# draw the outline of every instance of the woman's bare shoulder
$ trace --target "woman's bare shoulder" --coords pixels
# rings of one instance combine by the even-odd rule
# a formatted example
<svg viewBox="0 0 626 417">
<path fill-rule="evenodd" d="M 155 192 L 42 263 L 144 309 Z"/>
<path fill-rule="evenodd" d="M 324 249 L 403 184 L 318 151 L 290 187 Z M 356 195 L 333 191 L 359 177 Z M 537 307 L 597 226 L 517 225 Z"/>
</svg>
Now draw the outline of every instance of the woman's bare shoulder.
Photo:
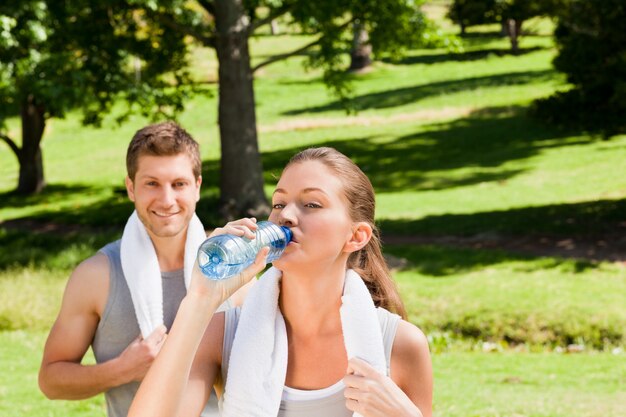
<svg viewBox="0 0 626 417">
<path fill-rule="evenodd" d="M 416 356 L 429 355 L 429 350 L 428 339 L 422 330 L 413 324 L 402 319 L 398 325 L 393 345 L 392 358 L 395 357 L 403 361 L 410 361 L 416 358 Z"/>
<path fill-rule="evenodd" d="M 396 381 L 400 386 L 405 385 L 418 378 L 423 379 L 432 378 L 432 368 L 428 340 L 423 331 L 413 324 L 403 320 L 401 320 L 398 326 L 392 349 L 391 362 L 391 374 Z"/>
</svg>

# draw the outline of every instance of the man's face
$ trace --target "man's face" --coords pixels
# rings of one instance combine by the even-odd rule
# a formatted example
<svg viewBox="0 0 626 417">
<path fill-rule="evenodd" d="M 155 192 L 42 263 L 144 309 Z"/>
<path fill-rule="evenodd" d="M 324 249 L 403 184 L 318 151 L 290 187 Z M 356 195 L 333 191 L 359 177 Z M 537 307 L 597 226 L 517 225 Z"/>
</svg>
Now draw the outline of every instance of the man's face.
<svg viewBox="0 0 626 417">
<path fill-rule="evenodd" d="M 140 156 L 138 160 L 138 168 L 133 182 L 127 176 L 126 186 L 129 197 L 135 204 L 135 208 L 139 217 L 153 239 L 157 237 L 164 238 L 176 236 L 185 231 L 194 212 L 200 196 L 201 177 L 196 179 L 192 171 L 192 161 L 185 153 L 172 156 L 152 156 L 148 155 Z"/>
</svg>

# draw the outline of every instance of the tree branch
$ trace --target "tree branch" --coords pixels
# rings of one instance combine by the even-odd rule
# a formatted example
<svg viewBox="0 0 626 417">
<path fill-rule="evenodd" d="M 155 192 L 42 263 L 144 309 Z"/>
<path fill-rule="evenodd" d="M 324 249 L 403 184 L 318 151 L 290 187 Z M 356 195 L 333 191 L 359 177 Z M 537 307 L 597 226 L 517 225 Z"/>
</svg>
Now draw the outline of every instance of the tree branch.
<svg viewBox="0 0 626 417">
<path fill-rule="evenodd" d="M 168 15 L 163 13 L 149 12 L 151 16 L 152 16 L 166 26 L 174 30 L 184 34 L 192 37 L 198 41 L 203 45 L 209 47 L 215 47 L 215 36 L 208 36 L 198 31 L 194 27 L 182 25 L 176 21 Z"/>
<path fill-rule="evenodd" d="M 258 64 L 252 68 L 252 73 L 254 73 L 258 70 L 263 67 L 271 64 L 278 61 L 289 58 L 289 57 L 294 56 L 303 52 L 318 44 L 322 41 L 323 37 L 322 35 L 321 37 L 314 41 L 302 47 L 287 53 L 275 55 L 264 61 Z"/>
<path fill-rule="evenodd" d="M 275 55 L 264 61 L 258 64 L 251 69 L 253 74 L 259 69 L 263 67 L 271 64 L 278 61 L 291 57 L 306 51 L 307 50 L 320 43 L 323 39 L 323 35 L 316 40 L 302 47 L 287 53 Z M 353 22 L 354 18 L 342 24 L 338 29 L 343 30 Z"/>
<path fill-rule="evenodd" d="M 16 143 L 7 135 L 0 133 L 0 139 L 1 139 L 7 143 L 7 144 L 15 154 L 19 161 L 20 159 L 20 150 Z"/>
<path fill-rule="evenodd" d="M 262 19 L 260 19 L 252 23 L 249 29 L 249 33 L 251 34 L 260 27 L 270 23 L 273 20 L 289 12 L 293 7 L 295 3 L 285 3 L 280 7 L 276 9 L 270 11 L 269 15 Z"/>
<path fill-rule="evenodd" d="M 198 0 L 198 2 L 210 15 L 215 16 L 215 5 L 212 1 L 206 0 Z"/>
</svg>

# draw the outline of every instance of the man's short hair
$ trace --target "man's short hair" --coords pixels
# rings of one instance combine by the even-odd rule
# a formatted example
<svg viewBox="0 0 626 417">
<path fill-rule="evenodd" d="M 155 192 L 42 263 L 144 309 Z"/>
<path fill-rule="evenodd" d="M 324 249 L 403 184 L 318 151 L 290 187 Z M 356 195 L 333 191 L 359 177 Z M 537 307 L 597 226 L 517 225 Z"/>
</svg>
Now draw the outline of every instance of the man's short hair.
<svg viewBox="0 0 626 417">
<path fill-rule="evenodd" d="M 146 126 L 135 133 L 128 147 L 126 159 L 127 173 L 130 179 L 134 181 L 138 166 L 138 161 L 140 156 L 148 155 L 153 156 L 172 156 L 180 154 L 185 154 L 189 156 L 192 162 L 192 170 L 196 179 L 201 175 L 201 161 L 199 149 L 199 145 L 183 128 L 173 121 L 167 121 Z"/>
</svg>

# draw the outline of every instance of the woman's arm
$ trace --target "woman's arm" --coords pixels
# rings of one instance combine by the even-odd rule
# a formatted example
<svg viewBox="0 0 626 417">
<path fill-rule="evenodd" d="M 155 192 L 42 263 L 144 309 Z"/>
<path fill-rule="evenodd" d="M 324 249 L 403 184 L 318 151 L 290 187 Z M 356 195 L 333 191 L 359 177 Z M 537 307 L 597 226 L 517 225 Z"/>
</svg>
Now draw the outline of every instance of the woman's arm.
<svg viewBox="0 0 626 417">
<path fill-rule="evenodd" d="M 254 263 L 242 273 L 225 280 L 215 281 L 206 279 L 199 270 L 197 263 L 194 267 L 191 285 L 186 296 L 181 303 L 171 330 L 164 345 L 140 386 L 129 411 L 128 417 L 168 417 L 195 412 L 197 403 L 203 405 L 208 397 L 205 387 L 211 387 L 219 370 L 219 363 L 215 359 L 221 355 L 221 345 L 223 337 L 223 316 L 217 316 L 215 320 L 211 320 L 218 306 L 238 289 L 247 283 L 264 268 L 268 248 L 263 248 L 258 254 Z M 201 348 L 198 360 L 194 360 L 200 344 L 205 334 L 207 338 L 216 337 Z M 220 340 L 214 340 L 221 334 Z"/>
<path fill-rule="evenodd" d="M 366 362 L 357 358 L 349 359 L 348 374 L 344 379 L 346 386 L 345 394 L 347 407 L 351 410 L 357 412 L 365 417 L 392 416 L 432 417 L 432 397 L 433 385 L 432 368 L 427 338 L 416 326 L 404 321 L 400 321 L 392 349 L 391 366 L 391 372 L 392 378 L 379 374 Z"/>
</svg>

